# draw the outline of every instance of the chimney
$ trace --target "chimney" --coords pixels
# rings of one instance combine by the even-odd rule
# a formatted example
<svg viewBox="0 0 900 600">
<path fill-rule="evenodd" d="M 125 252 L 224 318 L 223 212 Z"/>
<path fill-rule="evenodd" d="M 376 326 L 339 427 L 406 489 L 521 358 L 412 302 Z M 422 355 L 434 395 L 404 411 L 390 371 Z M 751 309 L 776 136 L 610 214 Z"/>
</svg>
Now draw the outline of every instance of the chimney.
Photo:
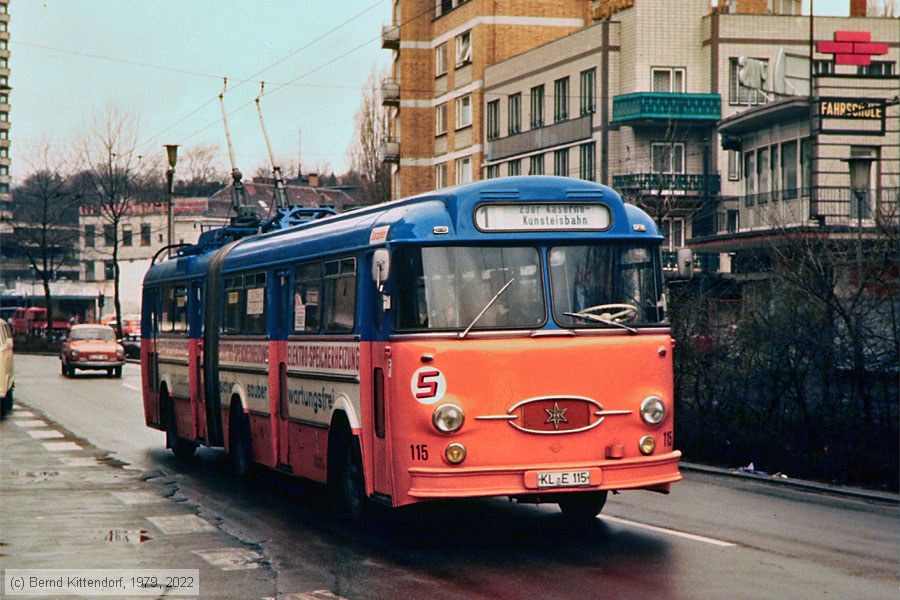
<svg viewBox="0 0 900 600">
<path fill-rule="evenodd" d="M 318 187 L 318 174 L 314 172 L 312 172 L 308 174 L 308 183 L 309 187 Z"/>
<path fill-rule="evenodd" d="M 850 17 L 867 17 L 867 0 L 850 0 Z"/>
</svg>

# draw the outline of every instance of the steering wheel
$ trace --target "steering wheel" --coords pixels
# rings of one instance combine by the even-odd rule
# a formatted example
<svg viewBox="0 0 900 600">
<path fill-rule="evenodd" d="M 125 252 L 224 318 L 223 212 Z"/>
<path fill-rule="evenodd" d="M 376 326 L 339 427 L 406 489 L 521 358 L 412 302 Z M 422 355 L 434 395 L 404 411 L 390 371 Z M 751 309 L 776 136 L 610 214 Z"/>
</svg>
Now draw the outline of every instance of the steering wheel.
<svg viewBox="0 0 900 600">
<path fill-rule="evenodd" d="M 622 318 L 634 319 L 638 313 L 638 308 L 632 304 L 603 304 L 581 309 L 578 313 L 589 314 L 595 314 L 607 320 L 612 321 Z M 618 311 L 616 312 L 607 312 L 609 311 Z"/>
</svg>

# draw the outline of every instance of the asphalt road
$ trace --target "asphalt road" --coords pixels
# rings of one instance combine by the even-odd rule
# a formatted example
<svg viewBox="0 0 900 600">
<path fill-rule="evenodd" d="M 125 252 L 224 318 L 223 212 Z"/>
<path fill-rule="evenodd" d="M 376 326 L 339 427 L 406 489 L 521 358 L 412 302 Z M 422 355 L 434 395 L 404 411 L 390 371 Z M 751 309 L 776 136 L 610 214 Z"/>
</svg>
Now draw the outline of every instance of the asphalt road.
<svg viewBox="0 0 900 600">
<path fill-rule="evenodd" d="M 200 514 L 242 543 L 254 544 L 274 574 L 276 592 L 284 598 L 307 598 L 295 590 L 329 590 L 334 596 L 365 599 L 422 598 L 686 598 L 837 598 L 896 599 L 900 593 L 900 514 L 897 504 L 848 498 L 689 471 L 668 496 L 632 491 L 611 497 L 600 517 L 590 526 L 576 531 L 566 525 L 555 506 L 522 506 L 499 500 L 428 504 L 386 514 L 364 527 L 354 526 L 332 510 L 327 495 L 319 488 L 265 473 L 249 483 L 234 479 L 221 450 L 201 449 L 192 462 L 178 462 L 165 448 L 162 433 L 143 427 L 139 367 L 127 364 L 121 381 L 89 372 L 67 380 L 60 375 L 57 358 L 18 355 L 16 401 L 39 410 L 65 429 L 140 469 L 163 471 Z"/>
</svg>

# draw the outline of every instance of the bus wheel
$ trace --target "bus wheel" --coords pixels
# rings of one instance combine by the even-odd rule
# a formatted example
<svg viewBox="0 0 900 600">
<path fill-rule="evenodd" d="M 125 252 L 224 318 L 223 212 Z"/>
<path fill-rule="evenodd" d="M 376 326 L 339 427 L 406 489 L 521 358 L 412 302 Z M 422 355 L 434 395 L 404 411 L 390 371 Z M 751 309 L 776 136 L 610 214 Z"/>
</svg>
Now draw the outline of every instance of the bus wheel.
<svg viewBox="0 0 900 600">
<path fill-rule="evenodd" d="M 252 448 L 251 431 L 248 417 L 243 411 L 239 403 L 231 407 L 229 422 L 229 453 L 235 474 L 242 478 L 249 475 L 252 465 Z"/>
<path fill-rule="evenodd" d="M 14 401 L 13 388 L 10 388 L 7 392 L 6 396 L 0 399 L 0 418 L 5 418 L 13 409 Z"/>
<path fill-rule="evenodd" d="M 173 402 L 168 398 L 168 394 L 164 392 L 161 397 L 165 403 L 167 416 L 166 419 L 166 447 L 171 449 L 177 459 L 187 459 L 193 456 L 197 448 L 197 444 L 178 436 L 177 431 L 175 411 Z"/>
<path fill-rule="evenodd" d="M 567 494 L 560 496 L 558 503 L 564 515 L 569 521 L 580 523 L 592 521 L 602 510 L 605 504 L 608 493 L 607 491 L 598 491 L 596 492 L 583 492 Z"/>
<path fill-rule="evenodd" d="M 345 511 L 355 520 L 363 520 L 368 516 L 370 507 L 366 493 L 364 475 L 361 458 L 360 446 L 357 439 L 351 434 L 345 440 L 341 458 L 340 471 L 340 490 Z"/>
</svg>

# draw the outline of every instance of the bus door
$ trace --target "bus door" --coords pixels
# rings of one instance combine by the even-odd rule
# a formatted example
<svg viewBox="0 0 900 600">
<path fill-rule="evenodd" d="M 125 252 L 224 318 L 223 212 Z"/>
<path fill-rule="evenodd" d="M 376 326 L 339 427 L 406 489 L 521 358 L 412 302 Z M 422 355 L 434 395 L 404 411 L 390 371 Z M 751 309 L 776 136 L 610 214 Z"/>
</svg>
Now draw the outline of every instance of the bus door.
<svg viewBox="0 0 900 600">
<path fill-rule="evenodd" d="M 276 319 L 277 343 L 270 342 L 270 388 L 273 394 L 270 405 L 277 448 L 275 450 L 278 466 L 289 466 L 291 462 L 290 457 L 287 364 L 287 335 L 293 326 L 291 310 L 292 302 L 292 290 L 289 270 L 278 270 L 274 273 L 272 289 L 273 313 Z"/>
<path fill-rule="evenodd" d="M 392 495 L 391 476 L 392 458 L 390 448 L 390 431 L 388 430 L 390 398 L 388 382 L 392 372 L 391 346 L 388 341 L 371 343 L 371 372 L 373 440 L 373 480 L 375 492 L 381 494 Z M 375 303 L 376 322 L 381 330 L 386 325 L 387 317 L 386 306 L 383 293 L 390 269 L 390 257 L 386 249 L 377 249 L 373 256 L 372 280 L 376 288 L 373 295 Z"/>
<path fill-rule="evenodd" d="M 207 439 L 206 417 L 205 412 L 206 408 L 204 399 L 201 354 L 202 356 L 202 331 L 203 319 L 202 315 L 203 289 L 201 281 L 196 280 L 190 283 L 189 295 L 190 293 L 188 322 L 189 332 L 189 379 L 191 412 L 194 431 L 194 439 Z"/>
</svg>

